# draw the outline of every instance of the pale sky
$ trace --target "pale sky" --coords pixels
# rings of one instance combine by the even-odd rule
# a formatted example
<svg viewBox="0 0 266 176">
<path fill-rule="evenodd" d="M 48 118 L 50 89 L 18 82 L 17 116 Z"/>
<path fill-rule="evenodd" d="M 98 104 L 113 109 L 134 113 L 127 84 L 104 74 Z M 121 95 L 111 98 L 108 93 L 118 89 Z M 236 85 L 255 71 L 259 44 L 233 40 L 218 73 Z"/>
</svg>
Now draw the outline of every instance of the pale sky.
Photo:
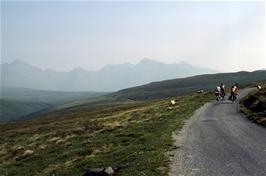
<svg viewBox="0 0 266 176">
<path fill-rule="evenodd" d="M 143 58 L 148 58 L 167 63 L 184 61 L 194 65 L 224 71 L 254 70 L 266 68 L 265 53 L 265 9 L 264 2 L 87 2 L 50 2 L 1 2 L 1 57 L 2 63 L 20 60 L 45 69 L 70 70 L 76 67 L 81 67 L 88 70 L 96 70 L 108 64 L 118 64 L 127 62 L 136 63 Z"/>
</svg>

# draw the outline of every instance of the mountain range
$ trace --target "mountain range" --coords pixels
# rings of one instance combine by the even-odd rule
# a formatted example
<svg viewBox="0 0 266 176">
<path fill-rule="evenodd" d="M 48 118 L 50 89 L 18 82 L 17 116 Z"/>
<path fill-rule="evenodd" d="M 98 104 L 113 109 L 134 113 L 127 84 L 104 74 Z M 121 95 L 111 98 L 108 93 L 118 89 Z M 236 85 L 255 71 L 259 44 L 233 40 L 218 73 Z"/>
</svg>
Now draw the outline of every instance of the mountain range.
<svg viewBox="0 0 266 176">
<path fill-rule="evenodd" d="M 2 87 L 22 87 L 42 90 L 65 91 L 115 91 L 126 88 L 146 84 L 151 82 L 177 78 L 181 78 L 195 75 L 204 74 L 217 73 L 218 71 L 205 68 L 196 67 L 184 62 L 171 64 L 167 64 L 149 59 L 142 59 L 139 63 L 135 64 L 128 63 L 117 65 L 108 65 L 97 71 L 88 71 L 82 68 L 76 68 L 70 71 L 66 71 L 44 70 L 40 68 L 32 66 L 30 64 L 17 60 L 11 63 L 5 63 L 1 65 L 1 69 Z"/>
</svg>

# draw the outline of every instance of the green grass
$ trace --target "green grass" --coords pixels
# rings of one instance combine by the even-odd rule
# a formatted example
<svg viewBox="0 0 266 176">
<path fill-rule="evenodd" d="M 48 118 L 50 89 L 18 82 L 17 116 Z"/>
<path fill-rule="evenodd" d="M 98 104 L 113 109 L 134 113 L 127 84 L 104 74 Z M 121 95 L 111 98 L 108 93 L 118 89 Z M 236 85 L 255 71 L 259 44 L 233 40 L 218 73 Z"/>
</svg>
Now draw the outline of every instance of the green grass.
<svg viewBox="0 0 266 176">
<path fill-rule="evenodd" d="M 205 90 L 209 90 L 213 91 L 215 87 L 219 85 L 222 82 L 228 87 L 238 82 L 240 86 L 244 86 L 253 82 L 258 81 L 265 80 L 266 76 L 266 70 L 259 70 L 252 72 L 244 72 L 244 71 L 232 73 L 225 73 L 211 74 L 201 75 L 184 78 L 175 79 L 162 81 L 158 82 L 153 82 L 148 84 L 130 88 L 121 90 L 107 95 L 112 97 L 123 98 L 137 101 L 140 100 L 144 100 L 157 99 L 175 96 L 189 94 L 187 93 L 195 92 L 202 89 Z"/>
<path fill-rule="evenodd" d="M 57 106 L 52 110 L 68 109 L 72 109 L 78 107 L 83 107 L 85 106 L 86 108 L 90 107 L 94 107 L 102 105 L 102 106 L 109 105 L 120 104 L 125 103 L 129 103 L 129 100 L 122 99 L 118 99 L 114 97 L 111 97 L 103 95 L 104 96 L 93 97 L 81 100 L 74 101 L 69 103 L 66 103 L 62 105 L 58 106 Z"/>
<path fill-rule="evenodd" d="M 39 119 L 35 119 L 9 124 L 0 125 L 0 175 L 54 175 L 68 175 L 75 176 L 81 175 L 89 168 L 112 166 L 113 167 L 119 168 L 117 175 L 132 175 L 136 176 L 149 175 L 167 175 L 168 169 L 168 160 L 165 154 L 169 149 L 173 142 L 171 136 L 173 131 L 182 127 L 184 120 L 191 116 L 195 110 L 213 98 L 212 93 L 206 93 L 202 94 L 195 94 L 173 98 L 177 100 L 176 106 L 170 106 L 170 98 L 139 103 L 113 106 L 102 106 L 91 109 L 82 108 L 82 111 L 78 108 L 71 111 L 61 111 L 54 113 L 50 113 Z M 33 150 L 33 154 L 25 157 L 23 154 L 27 150 Z"/>
<path fill-rule="evenodd" d="M 251 93 L 247 96 L 243 98 L 240 102 L 240 108 L 243 113 L 247 116 L 247 118 L 254 122 L 266 127 L 266 82 L 262 82 L 257 84 L 262 85 L 262 90 L 257 90 Z"/>
<path fill-rule="evenodd" d="M 65 92 L 51 91 L 39 90 L 23 88 L 18 88 L 12 87 L 8 88 L 4 87 L 0 87 L 0 122 L 5 122 L 17 120 L 22 120 L 25 118 L 30 118 L 39 113 L 48 111 L 60 106 L 67 104 L 71 105 L 78 102 L 83 103 L 84 99 L 88 101 L 91 99 L 96 99 L 95 97 L 101 96 L 107 93 L 99 92 Z"/>
<path fill-rule="evenodd" d="M 48 109 L 52 106 L 48 104 L 40 102 L 29 102 L 12 100 L 4 99 L 0 99 L 0 123 L 9 121 L 16 120 L 19 118 L 21 118 L 22 120 L 23 116 L 24 116 L 28 115 L 34 112 L 37 112 L 46 109 Z"/>
<path fill-rule="evenodd" d="M 54 105 L 59 105 L 71 102 L 99 96 L 106 94 L 105 92 L 66 92 L 42 90 L 32 89 L 28 88 L 8 87 L 1 87 L 1 92 L 0 98 L 2 99 L 6 99 L 18 101 L 31 102 L 40 102 L 49 104 Z"/>
</svg>

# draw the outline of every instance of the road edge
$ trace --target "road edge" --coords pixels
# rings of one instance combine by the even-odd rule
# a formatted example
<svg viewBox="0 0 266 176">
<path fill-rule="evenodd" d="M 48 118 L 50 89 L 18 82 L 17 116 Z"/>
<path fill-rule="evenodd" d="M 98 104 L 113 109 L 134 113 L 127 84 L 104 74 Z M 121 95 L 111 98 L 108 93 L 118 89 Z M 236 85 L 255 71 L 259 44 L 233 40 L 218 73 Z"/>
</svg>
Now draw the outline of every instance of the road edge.
<svg viewBox="0 0 266 176">
<path fill-rule="evenodd" d="M 180 174 L 177 175 L 177 173 L 180 173 L 182 169 L 181 170 L 182 166 L 178 159 L 179 158 L 181 158 L 183 153 L 182 154 L 182 150 L 179 149 L 182 149 L 184 143 L 185 135 L 189 129 L 189 127 L 199 118 L 197 118 L 200 113 L 208 108 L 212 101 L 207 103 L 206 103 L 194 112 L 192 116 L 186 120 L 185 119 L 184 124 L 181 130 L 176 130 L 172 132 L 173 145 L 172 146 L 170 149 L 166 154 L 166 155 L 169 160 L 169 168 L 168 175 L 171 176 L 183 176 Z"/>
</svg>

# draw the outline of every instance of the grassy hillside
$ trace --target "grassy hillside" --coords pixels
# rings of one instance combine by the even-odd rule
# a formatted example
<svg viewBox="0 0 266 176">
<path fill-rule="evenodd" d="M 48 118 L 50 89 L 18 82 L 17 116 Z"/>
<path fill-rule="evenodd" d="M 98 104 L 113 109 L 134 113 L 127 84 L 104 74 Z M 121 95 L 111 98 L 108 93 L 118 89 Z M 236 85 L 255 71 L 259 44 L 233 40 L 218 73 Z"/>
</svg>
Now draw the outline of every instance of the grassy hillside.
<svg viewBox="0 0 266 176">
<path fill-rule="evenodd" d="M 79 100 L 88 98 L 95 97 L 106 94 L 105 92 L 63 92 L 55 91 L 39 90 L 26 88 L 8 87 L 2 87 L 1 90 L 1 99 L 6 99 L 20 101 L 37 102 L 41 102 L 50 104 L 55 105 Z"/>
<path fill-rule="evenodd" d="M 167 161 L 165 153 L 171 147 L 172 143 L 171 133 L 176 129 L 181 129 L 184 119 L 190 117 L 195 110 L 213 98 L 211 93 L 206 93 L 202 94 L 196 94 L 178 97 L 175 97 L 177 104 L 170 107 L 170 99 L 157 100 L 139 103 L 110 106 L 98 106 L 92 109 L 80 108 L 69 109 L 46 114 L 45 117 L 10 124 L 0 125 L 0 173 L 3 175 L 19 175 L 23 176 L 38 175 L 63 175 L 80 176 L 89 168 L 112 166 L 113 167 L 119 168 L 117 175 L 131 175 L 137 176 L 148 175 L 150 176 L 167 175 Z"/>
<path fill-rule="evenodd" d="M 254 122 L 262 125 L 266 127 L 266 82 L 259 84 L 262 85 L 262 89 L 261 90 L 257 90 L 253 92 L 246 97 L 241 100 L 241 111 L 246 114 L 246 115 L 250 120 Z"/>
<path fill-rule="evenodd" d="M 40 102 L 30 102 L 18 101 L 12 100 L 0 99 L 0 122 L 4 122 L 17 120 L 18 118 L 22 118 L 21 119 L 27 115 L 31 114 L 31 113 L 40 111 L 52 107 L 49 104 Z"/>
<path fill-rule="evenodd" d="M 63 104 L 74 102 L 99 96 L 106 93 L 94 92 L 61 92 L 49 91 L 39 90 L 24 88 L 7 88 L 5 87 L 1 89 L 0 108 L 0 122 L 5 122 L 27 118 L 30 116 L 33 117 L 35 113 L 36 115 L 41 112 L 47 111 Z"/>
<path fill-rule="evenodd" d="M 122 90 L 111 94 L 108 96 L 133 100 L 142 100 L 162 98 L 174 96 L 181 95 L 191 92 L 203 89 L 206 90 L 212 90 L 218 85 L 222 82 L 229 88 L 232 84 L 238 83 L 241 85 L 248 84 L 254 81 L 262 80 L 266 80 L 266 71 L 261 71 L 247 72 L 225 73 L 214 74 L 204 75 L 195 76 L 186 78 L 169 80 L 159 82 L 155 82 L 145 85 L 131 88 Z"/>
<path fill-rule="evenodd" d="M 244 72 L 230 73 L 218 74 L 202 75 L 180 79 L 176 79 L 157 82 L 152 83 L 145 85 L 121 90 L 117 92 L 108 94 L 102 96 L 86 99 L 75 101 L 58 106 L 57 109 L 62 109 L 62 108 L 70 110 L 80 109 L 93 108 L 97 106 L 111 106 L 119 104 L 134 103 L 140 101 L 144 101 L 164 98 L 183 95 L 197 91 L 202 89 L 207 90 L 213 91 L 216 86 L 223 82 L 227 85 L 226 90 L 228 90 L 231 85 L 236 83 L 240 83 L 240 87 L 244 87 L 248 85 L 254 86 L 253 82 L 257 82 L 257 80 L 266 80 L 266 71 L 256 71 L 254 72 Z"/>
<path fill-rule="evenodd" d="M 43 91 L 36 90 L 30 89 L 26 89 L 10 88 L 2 90 L 2 97 L 14 100 L 34 102 L 39 102 L 46 103 L 53 106 L 53 110 L 68 109 L 84 109 L 88 108 L 91 109 L 97 106 L 115 105 L 134 102 L 139 101 L 164 98 L 174 96 L 182 95 L 193 92 L 203 89 L 206 90 L 213 90 L 220 82 L 224 82 L 226 85 L 228 87 L 237 82 L 241 85 L 244 85 L 256 80 L 266 80 L 266 71 L 256 71 L 254 72 L 246 72 L 228 73 L 218 74 L 202 75 L 180 79 L 166 80 L 167 81 L 156 82 L 141 86 L 122 90 L 111 94 L 102 95 L 106 93 L 88 92 L 65 92 Z M 21 115 L 17 113 L 18 117 Z"/>
</svg>

